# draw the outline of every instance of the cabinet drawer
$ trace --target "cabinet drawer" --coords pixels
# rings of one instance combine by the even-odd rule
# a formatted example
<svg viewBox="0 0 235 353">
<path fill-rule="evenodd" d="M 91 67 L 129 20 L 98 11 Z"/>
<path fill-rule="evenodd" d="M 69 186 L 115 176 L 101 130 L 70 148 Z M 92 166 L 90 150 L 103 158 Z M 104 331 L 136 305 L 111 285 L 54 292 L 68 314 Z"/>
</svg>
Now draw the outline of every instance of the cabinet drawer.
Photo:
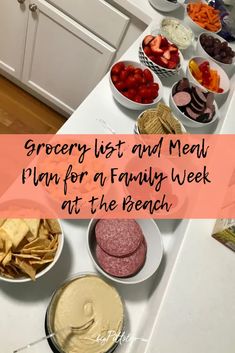
<svg viewBox="0 0 235 353">
<path fill-rule="evenodd" d="M 116 48 L 118 47 L 121 40 L 126 29 L 130 19 L 125 15 L 103 0 L 46 0 L 70 16 L 85 27 L 110 44 Z"/>
</svg>

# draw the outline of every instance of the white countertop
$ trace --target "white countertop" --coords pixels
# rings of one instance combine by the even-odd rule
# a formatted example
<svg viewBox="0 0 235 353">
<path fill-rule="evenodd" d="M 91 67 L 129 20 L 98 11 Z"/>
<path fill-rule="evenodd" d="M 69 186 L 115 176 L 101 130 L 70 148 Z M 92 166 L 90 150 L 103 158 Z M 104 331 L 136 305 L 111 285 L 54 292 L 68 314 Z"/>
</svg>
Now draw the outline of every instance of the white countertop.
<svg viewBox="0 0 235 353">
<path fill-rule="evenodd" d="M 177 263 L 171 277 L 166 294 L 155 322 L 146 353 L 234 353 L 235 341 L 234 337 L 235 317 L 235 254 L 230 250 L 220 244 L 210 236 L 214 225 L 214 220 L 192 220 L 190 224 L 178 257 Z M 110 133 L 96 119 L 96 117 L 104 119 L 117 133 L 132 133 L 135 120 L 139 112 L 130 111 L 120 106 L 114 101 L 109 86 L 107 74 L 62 128 L 59 133 Z M 235 86 L 235 81 L 233 76 L 232 87 L 228 100 L 221 108 L 221 118 L 219 124 L 207 132 L 235 133 L 235 126 L 233 116 L 235 105 L 235 96 L 231 97 Z M 129 11 L 134 8 L 136 14 L 142 11 L 142 20 L 150 25 L 158 23 L 162 15 L 153 9 L 147 0 L 129 0 Z M 138 47 L 140 40 L 139 38 L 123 57 L 132 60 L 138 60 Z M 171 85 L 173 81 L 169 80 L 166 84 L 165 100 L 167 104 Z M 121 5 L 127 0 L 114 0 Z M 229 116 L 224 119 L 230 103 Z M 150 30 L 146 29 L 142 37 Z M 183 12 L 178 11 L 180 18 Z M 190 132 L 195 133 L 199 130 Z"/>
</svg>

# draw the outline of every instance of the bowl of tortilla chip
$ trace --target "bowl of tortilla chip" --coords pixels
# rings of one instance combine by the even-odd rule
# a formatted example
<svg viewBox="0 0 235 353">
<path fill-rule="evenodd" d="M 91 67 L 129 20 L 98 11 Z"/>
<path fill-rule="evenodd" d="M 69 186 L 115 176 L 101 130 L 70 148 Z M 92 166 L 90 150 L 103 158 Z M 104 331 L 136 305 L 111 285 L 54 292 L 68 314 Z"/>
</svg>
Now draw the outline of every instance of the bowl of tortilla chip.
<svg viewBox="0 0 235 353">
<path fill-rule="evenodd" d="M 7 218 L 5 219 L 0 219 L 0 280 L 16 283 L 31 281 L 34 281 L 45 274 L 55 265 L 61 254 L 64 242 L 64 236 L 61 225 L 59 220 L 55 219 L 23 218 Z"/>
</svg>

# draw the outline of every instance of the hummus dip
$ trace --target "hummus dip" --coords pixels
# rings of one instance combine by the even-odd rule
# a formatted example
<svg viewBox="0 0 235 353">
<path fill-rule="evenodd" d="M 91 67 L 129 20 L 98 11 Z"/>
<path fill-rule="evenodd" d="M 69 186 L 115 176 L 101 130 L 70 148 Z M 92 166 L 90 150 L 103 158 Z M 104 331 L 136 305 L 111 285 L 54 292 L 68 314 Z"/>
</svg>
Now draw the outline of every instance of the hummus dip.
<svg viewBox="0 0 235 353">
<path fill-rule="evenodd" d="M 93 275 L 86 275 L 72 280 L 63 287 L 61 293 L 55 303 L 52 324 L 53 330 L 58 331 L 55 339 L 62 352 L 71 353 L 105 353 L 116 344 L 116 340 L 121 333 L 123 325 L 123 305 L 120 297 L 116 290 L 97 276 Z M 73 327 L 78 329 L 71 329 Z"/>
</svg>

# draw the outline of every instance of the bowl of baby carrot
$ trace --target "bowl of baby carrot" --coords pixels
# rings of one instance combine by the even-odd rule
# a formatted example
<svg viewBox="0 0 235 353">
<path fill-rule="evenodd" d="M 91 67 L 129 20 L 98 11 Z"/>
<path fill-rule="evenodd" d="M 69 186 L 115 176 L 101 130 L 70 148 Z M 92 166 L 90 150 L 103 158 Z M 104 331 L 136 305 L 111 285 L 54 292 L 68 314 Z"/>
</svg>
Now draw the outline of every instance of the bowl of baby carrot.
<svg viewBox="0 0 235 353">
<path fill-rule="evenodd" d="M 200 2 L 191 2 L 186 5 L 185 18 L 185 22 L 193 31 L 196 37 L 198 37 L 201 33 L 206 31 L 216 33 L 220 32 L 222 27 L 221 25 L 220 16 L 220 11 L 215 9 L 211 6 L 207 5 L 206 3 Z"/>
</svg>

